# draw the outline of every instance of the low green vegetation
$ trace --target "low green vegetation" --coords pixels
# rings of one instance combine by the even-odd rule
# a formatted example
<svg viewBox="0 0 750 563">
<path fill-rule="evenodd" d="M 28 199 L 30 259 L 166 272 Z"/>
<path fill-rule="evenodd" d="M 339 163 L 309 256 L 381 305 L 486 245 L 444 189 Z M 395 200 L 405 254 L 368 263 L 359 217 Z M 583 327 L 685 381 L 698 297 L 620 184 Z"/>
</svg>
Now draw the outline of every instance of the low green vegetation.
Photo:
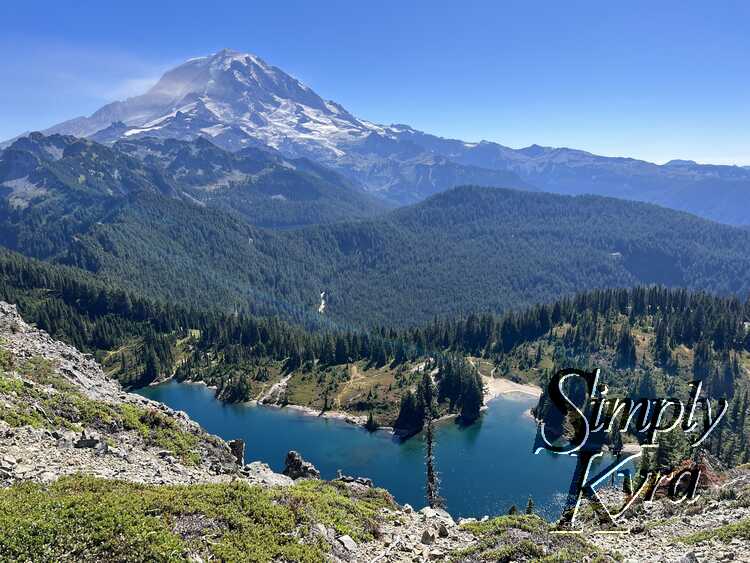
<svg viewBox="0 0 750 563">
<path fill-rule="evenodd" d="M 681 538 L 681 541 L 690 544 L 697 544 L 705 541 L 716 540 L 726 543 L 730 542 L 734 539 L 739 539 L 750 540 L 750 517 L 743 520 L 713 529 L 699 532 Z"/>
<path fill-rule="evenodd" d="M 455 551 L 451 556 L 451 561 L 533 561 L 558 562 L 569 561 L 598 561 L 601 556 L 604 561 L 602 552 L 578 535 L 558 535 L 550 533 L 550 525 L 537 515 L 511 515 L 498 517 L 482 522 L 465 523 L 462 528 L 472 533 L 479 540 L 471 547 Z"/>
<path fill-rule="evenodd" d="M 0 559 L 26 561 L 182 561 L 191 554 L 227 561 L 268 561 L 277 560 L 311 562 L 324 561 L 330 546 L 312 531 L 317 522 L 361 541 L 371 540 L 378 529 L 378 510 L 394 506 L 387 493 L 375 489 L 354 497 L 345 487 L 319 482 L 305 482 L 286 488 L 264 489 L 242 483 L 177 486 L 151 486 L 79 476 L 62 477 L 49 486 L 26 482 L 0 491 Z"/>
<path fill-rule="evenodd" d="M 17 362 L 8 350 L 0 349 L 0 364 L 7 367 L 15 366 L 16 373 L 6 371 L 0 372 L 0 393 L 4 400 L 0 405 L 0 418 L 12 427 L 29 426 L 53 430 L 64 429 L 79 431 L 85 428 L 110 433 L 124 431 L 137 431 L 143 439 L 145 445 L 167 450 L 187 464 L 197 464 L 200 460 L 198 436 L 182 429 L 174 419 L 158 411 L 129 404 L 111 404 L 86 397 L 76 390 L 74 386 L 55 372 L 53 363 L 40 357 L 34 357 L 22 363 Z"/>
</svg>

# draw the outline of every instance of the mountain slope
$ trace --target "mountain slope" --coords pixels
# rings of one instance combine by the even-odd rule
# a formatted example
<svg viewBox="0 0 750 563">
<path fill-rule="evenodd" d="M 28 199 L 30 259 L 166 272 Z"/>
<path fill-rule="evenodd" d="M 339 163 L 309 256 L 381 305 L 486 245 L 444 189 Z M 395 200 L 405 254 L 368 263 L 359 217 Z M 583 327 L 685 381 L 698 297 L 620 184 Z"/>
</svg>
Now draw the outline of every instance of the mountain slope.
<svg viewBox="0 0 750 563">
<path fill-rule="evenodd" d="M 113 145 L 114 149 L 138 159 L 158 170 L 183 192 L 198 201 L 210 206 L 237 213 L 254 225 L 272 228 L 285 228 L 371 216 L 384 211 L 390 207 L 381 200 L 369 195 L 351 181 L 337 173 L 305 158 L 288 159 L 273 151 L 251 147 L 232 153 L 221 149 L 204 138 L 200 137 L 192 141 L 164 140 L 152 138 L 119 141 Z"/>
<path fill-rule="evenodd" d="M 570 194 L 588 193 L 651 202 L 689 212 L 721 222 L 740 225 L 747 224 L 746 202 L 750 191 L 750 171 L 749 167 L 700 165 L 687 161 L 673 161 L 662 166 L 634 159 L 603 157 L 573 149 L 532 146 L 516 150 L 492 142 L 471 143 L 443 138 L 417 131 L 406 125 L 379 125 L 356 117 L 335 102 L 325 100 L 307 86 L 258 57 L 225 49 L 209 56 L 192 59 L 166 73 L 146 94 L 105 106 L 89 117 L 80 117 L 52 127 L 46 132 L 90 136 L 105 143 L 147 136 L 188 140 L 204 135 L 223 148 L 237 150 L 250 146 L 270 146 L 291 158 L 303 156 L 337 169 L 382 197 L 399 204 L 412 203 L 456 185 L 473 184 L 522 189 L 542 188 L 546 191 Z"/>
<path fill-rule="evenodd" d="M 88 226 L 75 234 L 55 237 L 56 261 L 90 270 L 111 283 L 157 296 L 189 303 L 247 308 L 257 313 L 278 313 L 297 320 L 328 319 L 335 322 L 362 324 L 415 324 L 439 315 L 455 315 L 471 311 L 499 311 L 595 287 L 629 286 L 644 283 L 659 283 L 747 296 L 750 285 L 744 273 L 750 269 L 750 232 L 716 224 L 681 213 L 646 204 L 589 196 L 575 197 L 500 189 L 465 187 L 442 193 L 414 206 L 400 209 L 378 218 L 276 232 L 252 227 L 235 215 L 155 192 L 145 192 L 119 200 L 118 206 L 90 219 Z M 45 230 L 37 226 L 54 225 L 54 214 L 14 214 L 16 230 L 37 234 L 32 240 L 4 235 L 0 242 L 25 254 L 44 257 Z M 320 293 L 326 291 L 326 308 L 319 314 Z"/>
<path fill-rule="evenodd" d="M 349 318 L 387 323 L 395 318 L 426 320 L 435 314 L 450 315 L 479 310 L 503 310 L 591 288 L 657 283 L 746 295 L 750 287 L 742 273 L 750 264 L 750 239 L 745 231 L 719 225 L 689 215 L 646 204 L 591 196 L 565 196 L 464 186 L 438 195 L 420 204 L 397 210 L 377 221 L 331 225 L 287 234 L 301 243 L 312 238 L 335 262 L 336 277 L 325 281 L 327 309 L 332 316 L 343 313 Z"/>
<path fill-rule="evenodd" d="M 68 136 L 55 135 L 47 136 L 36 133 L 16 141 L 0 155 L 0 186 L 7 202 L 3 217 L 5 225 L 17 223 L 19 214 L 45 213 L 53 207 L 66 230 L 74 234 L 91 222 L 85 219 L 121 205 L 123 199 L 139 197 L 140 193 L 155 193 L 196 202 L 236 213 L 252 224 L 274 228 L 285 228 L 375 215 L 387 209 L 383 202 L 369 195 L 341 175 L 306 159 L 287 159 L 272 151 L 252 148 L 231 154 L 200 137 L 190 142 L 149 138 L 122 141 L 110 146 Z"/>
</svg>

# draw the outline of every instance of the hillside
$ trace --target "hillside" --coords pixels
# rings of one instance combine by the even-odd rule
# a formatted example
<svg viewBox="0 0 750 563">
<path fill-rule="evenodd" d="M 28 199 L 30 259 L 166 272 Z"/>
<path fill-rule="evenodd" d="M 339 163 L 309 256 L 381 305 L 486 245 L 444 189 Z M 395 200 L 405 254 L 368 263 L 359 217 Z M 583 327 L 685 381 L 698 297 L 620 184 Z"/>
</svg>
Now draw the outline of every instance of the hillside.
<svg viewBox="0 0 750 563">
<path fill-rule="evenodd" d="M 390 208 L 383 201 L 367 194 L 355 183 L 330 169 L 304 158 L 287 159 L 277 152 L 267 148 L 249 147 L 234 153 L 224 151 L 201 136 L 190 142 L 171 139 L 162 140 L 146 137 L 140 140 L 123 140 L 114 144 L 113 149 L 131 156 L 158 170 L 183 192 L 206 205 L 235 213 L 253 225 L 271 228 L 289 228 L 373 216 Z"/>
<path fill-rule="evenodd" d="M 436 322 L 424 329 L 421 339 L 428 348 L 449 350 L 469 356 L 482 375 L 509 378 L 518 383 L 535 383 L 546 389 L 550 377 L 560 369 L 575 368 L 586 370 L 601 369 L 601 377 L 613 396 L 639 398 L 676 397 L 686 402 L 692 381 L 701 381 L 705 395 L 715 400 L 728 399 L 728 410 L 716 432 L 706 441 L 706 448 L 728 467 L 737 466 L 750 462 L 750 418 L 750 302 L 654 286 L 623 290 L 598 290 L 498 317 L 473 315 L 462 321 Z M 659 463 L 661 471 L 669 469 L 689 455 L 685 439 L 679 435 L 661 445 L 651 463 Z M 543 392 L 535 414 L 553 425 L 562 424 L 560 414 Z"/>
<path fill-rule="evenodd" d="M 386 492 L 359 483 L 325 482 L 309 477 L 292 478 L 271 472 L 263 463 L 240 464 L 225 442 L 204 432 L 183 414 L 120 390 L 91 359 L 26 324 L 11 306 L 0 302 L 0 449 L 0 557 L 10 560 L 67 559 L 91 561 L 124 559 L 194 561 L 199 558 L 307 561 L 416 560 L 472 561 L 506 559 L 532 561 L 544 557 L 567 560 L 611 561 L 655 550 L 672 558 L 717 555 L 735 559 L 747 549 L 749 475 L 743 470 L 713 475 L 716 484 L 702 492 L 698 504 L 675 506 L 665 501 L 647 509 L 638 507 L 625 524 L 633 530 L 624 542 L 620 536 L 577 536 L 550 534 L 551 525 L 535 515 L 513 515 L 456 522 L 443 511 L 426 508 L 419 511 L 396 505 Z"/>
<path fill-rule="evenodd" d="M 349 221 L 278 232 L 251 226 L 237 214 L 194 203 L 194 196 L 164 194 L 155 189 L 142 189 L 116 197 L 108 193 L 86 206 L 63 191 L 26 207 L 15 207 L 8 198 L 2 216 L 1 242 L 12 250 L 89 270 L 108 283 L 160 298 L 208 307 L 238 308 L 261 314 L 277 314 L 309 324 L 325 320 L 345 326 L 399 325 L 424 323 L 436 315 L 448 317 L 480 311 L 499 312 L 587 289 L 654 283 L 747 296 L 750 286 L 743 274 L 750 266 L 750 233 L 651 205 L 590 196 L 574 197 L 500 189 L 463 187 L 440 194 L 422 203 L 367 220 Z M 326 293 L 326 311 L 318 313 L 321 291 Z"/>
<path fill-rule="evenodd" d="M 285 228 L 372 216 L 384 211 L 389 207 L 342 176 L 306 159 L 287 159 L 267 148 L 248 148 L 238 153 L 230 153 L 201 138 L 188 142 L 148 138 L 123 141 L 111 146 L 69 136 L 32 134 L 17 140 L 0 155 L 0 188 L 4 197 L 2 215 L 7 238 L 19 246 L 28 245 L 36 250 L 34 235 L 24 229 L 34 214 L 39 224 L 44 224 L 44 213 L 54 214 L 58 220 L 55 231 L 45 225 L 45 235 L 51 237 L 61 232 L 66 236 L 77 234 L 122 205 L 129 198 L 137 198 L 144 194 L 157 194 L 223 210 L 236 215 L 251 224 L 272 228 Z"/>
<path fill-rule="evenodd" d="M 750 265 L 750 239 L 745 232 L 655 206 L 592 196 L 565 197 L 548 194 L 463 186 L 446 192 L 417 205 L 397 210 L 380 220 L 307 229 L 285 235 L 297 244 L 306 245 L 311 253 L 325 248 L 321 261 L 330 263 L 335 273 L 323 279 L 323 287 L 327 292 L 327 310 L 334 317 L 386 325 L 425 322 L 435 315 L 447 317 L 481 311 L 502 311 L 589 289 L 655 283 L 747 296 L 750 288 L 741 273 Z"/>
<path fill-rule="evenodd" d="M 358 423 L 397 427 L 407 434 L 422 426 L 426 373 L 435 385 L 436 415 L 456 414 L 472 422 L 483 402 L 481 388 L 499 377 L 546 387 L 547 378 L 561 367 L 599 368 L 612 390 L 625 395 L 687 397 L 689 381 L 702 380 L 710 396 L 731 400 L 725 428 L 707 443 L 713 454 L 731 467 L 749 461 L 747 402 L 750 398 L 750 302 L 655 286 L 632 289 L 596 290 L 547 304 L 509 312 L 505 316 L 471 315 L 463 320 L 437 320 L 418 328 L 363 331 L 321 330 L 310 332 L 278 320 L 200 310 L 155 302 L 107 286 L 81 271 L 34 262 L 16 255 L 0 256 L 0 298 L 16 301 L 25 318 L 97 357 L 109 375 L 132 387 L 169 377 L 203 382 L 215 387 L 218 398 L 231 402 L 255 401 L 303 406 L 316 413 L 341 411 Z M 548 410 L 543 395 L 538 415 Z"/>
</svg>

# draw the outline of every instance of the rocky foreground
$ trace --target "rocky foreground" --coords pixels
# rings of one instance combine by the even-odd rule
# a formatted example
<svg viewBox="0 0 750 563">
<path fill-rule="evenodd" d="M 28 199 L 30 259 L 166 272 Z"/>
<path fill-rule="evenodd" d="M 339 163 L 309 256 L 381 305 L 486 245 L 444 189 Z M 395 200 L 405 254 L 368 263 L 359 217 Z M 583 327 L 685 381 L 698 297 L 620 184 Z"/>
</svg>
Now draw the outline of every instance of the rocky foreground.
<svg viewBox="0 0 750 563">
<path fill-rule="evenodd" d="M 319 472 L 294 451 L 287 456 L 284 474 L 274 473 L 265 463 L 244 463 L 244 444 L 226 442 L 205 432 L 185 414 L 121 390 L 118 384 L 106 377 L 94 359 L 26 324 L 11 305 L 0 303 L 0 560 L 41 561 L 373 561 L 511 561 L 515 560 L 606 561 L 622 559 L 668 561 L 750 560 L 750 480 L 742 469 L 734 472 L 721 489 L 706 495 L 700 504 L 674 509 L 663 502 L 636 516 L 630 535 L 584 537 L 550 534 L 550 525 L 535 515 L 516 515 L 455 522 L 446 511 L 397 505 L 386 491 L 374 488 L 369 480 L 343 476 L 329 483 L 319 479 Z"/>
</svg>

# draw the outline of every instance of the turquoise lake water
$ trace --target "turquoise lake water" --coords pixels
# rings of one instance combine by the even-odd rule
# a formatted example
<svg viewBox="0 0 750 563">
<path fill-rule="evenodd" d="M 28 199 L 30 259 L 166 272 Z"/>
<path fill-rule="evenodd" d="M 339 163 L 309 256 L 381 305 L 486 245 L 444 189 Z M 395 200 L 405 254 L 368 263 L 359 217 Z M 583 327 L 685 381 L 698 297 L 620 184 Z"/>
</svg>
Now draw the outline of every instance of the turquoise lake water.
<svg viewBox="0 0 750 563">
<path fill-rule="evenodd" d="M 243 438 L 246 443 L 246 461 L 261 460 L 280 472 L 288 450 L 297 450 L 320 470 L 323 478 L 334 478 L 338 468 L 348 475 L 370 477 L 377 486 L 387 488 L 400 504 L 409 503 L 417 509 L 425 506 L 424 488 L 424 444 L 421 434 L 402 443 L 383 430 L 373 433 L 341 421 L 312 416 L 294 410 L 250 405 L 225 404 L 215 399 L 213 391 L 202 385 L 169 382 L 139 390 L 140 394 L 187 413 L 207 430 L 226 439 Z M 522 511 L 530 494 L 540 513 L 549 518 L 557 518 L 567 495 L 576 459 L 544 452 L 534 456 L 532 449 L 537 427 L 526 411 L 537 402 L 534 398 L 522 395 L 505 395 L 492 400 L 479 422 L 464 428 L 451 421 L 442 421 L 436 426 L 435 441 L 436 464 L 441 477 L 441 493 L 447 503 L 447 509 L 455 517 L 503 514 L 514 504 Z"/>
</svg>

